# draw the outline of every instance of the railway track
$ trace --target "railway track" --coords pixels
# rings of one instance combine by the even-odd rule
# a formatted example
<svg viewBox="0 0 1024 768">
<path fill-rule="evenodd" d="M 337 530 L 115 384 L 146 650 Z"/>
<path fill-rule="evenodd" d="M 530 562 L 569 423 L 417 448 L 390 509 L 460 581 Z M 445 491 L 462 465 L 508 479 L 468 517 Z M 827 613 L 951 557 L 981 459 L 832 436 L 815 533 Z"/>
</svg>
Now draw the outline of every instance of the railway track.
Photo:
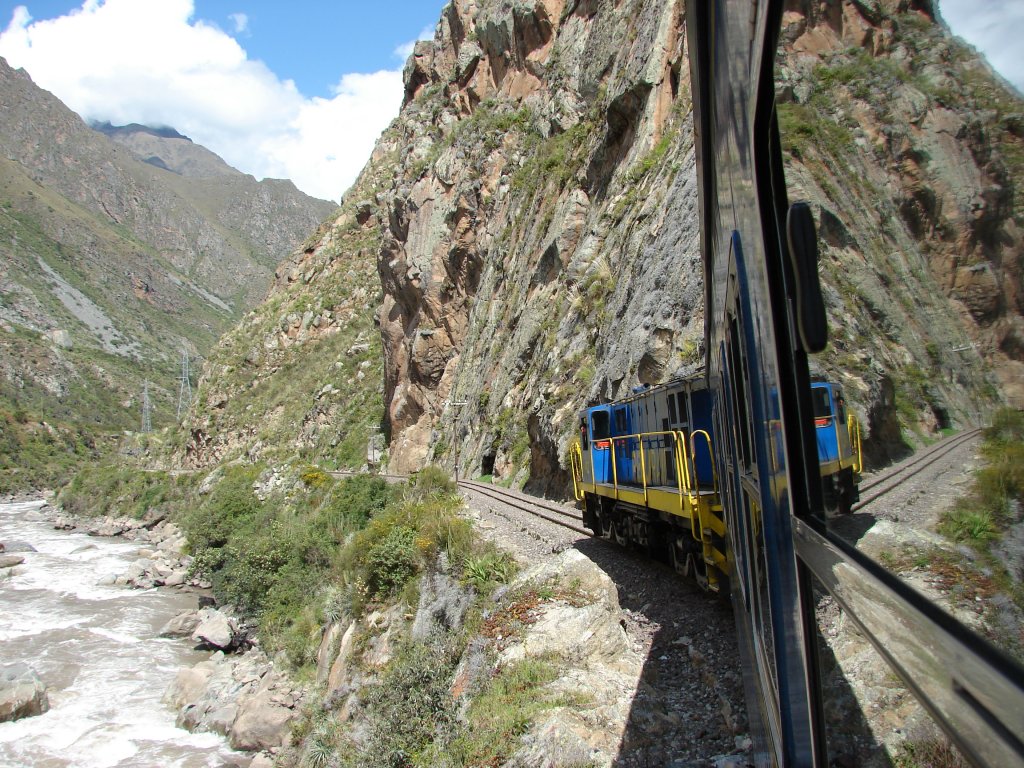
<svg viewBox="0 0 1024 768">
<path fill-rule="evenodd" d="M 459 488 L 471 490 L 542 519 L 581 534 L 590 536 L 591 532 L 583 527 L 581 513 L 563 506 L 491 484 L 460 479 L 457 483 Z M 400 482 L 408 479 L 408 475 L 382 474 L 378 476 L 389 482 Z M 350 471 L 338 470 L 326 473 L 336 478 L 349 477 L 357 473 Z"/>
<path fill-rule="evenodd" d="M 460 480 L 458 484 L 460 488 L 469 489 L 540 518 L 586 536 L 590 536 L 591 532 L 582 526 L 582 515 L 575 510 L 571 511 L 563 506 L 535 498 L 493 485 L 474 481 Z"/>
<path fill-rule="evenodd" d="M 916 453 L 890 469 L 882 475 L 867 482 L 862 482 L 860 488 L 861 500 L 853 505 L 851 511 L 856 512 L 889 493 L 906 481 L 963 444 L 978 438 L 982 431 L 981 429 L 972 429 L 944 439 L 924 450 Z"/>
<path fill-rule="evenodd" d="M 976 439 L 981 433 L 982 429 L 972 429 L 941 440 L 923 451 L 919 451 L 879 476 L 862 483 L 860 488 L 862 497 L 851 509 L 855 512 L 873 503 L 959 446 Z M 591 536 L 592 532 L 583 527 L 581 513 L 561 505 L 488 483 L 468 480 L 458 480 L 458 488 L 472 491 L 496 500 L 549 522 L 585 536 Z M 406 475 L 380 475 L 391 483 L 406 480 Z M 328 473 L 336 477 L 351 476 L 353 472 L 336 471 Z"/>
</svg>

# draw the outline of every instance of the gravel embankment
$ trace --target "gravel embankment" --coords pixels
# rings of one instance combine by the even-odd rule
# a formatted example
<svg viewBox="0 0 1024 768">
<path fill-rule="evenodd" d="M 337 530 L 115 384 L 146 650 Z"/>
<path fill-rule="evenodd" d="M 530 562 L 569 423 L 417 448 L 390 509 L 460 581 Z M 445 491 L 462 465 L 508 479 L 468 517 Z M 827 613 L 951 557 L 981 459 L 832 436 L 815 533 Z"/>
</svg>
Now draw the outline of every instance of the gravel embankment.
<svg viewBox="0 0 1024 768">
<path fill-rule="evenodd" d="M 731 606 L 724 598 L 706 593 L 665 566 L 605 541 L 580 535 L 472 490 L 464 491 L 470 513 L 481 532 L 526 563 L 535 563 L 567 548 L 577 548 L 603 570 L 617 586 L 622 625 L 633 648 L 646 659 L 616 765 L 639 768 L 650 766 L 709 766 L 714 757 L 737 752 L 738 747 L 745 747 L 746 719 L 742 679 Z M 743 759 L 731 761 L 742 766 Z"/>
</svg>

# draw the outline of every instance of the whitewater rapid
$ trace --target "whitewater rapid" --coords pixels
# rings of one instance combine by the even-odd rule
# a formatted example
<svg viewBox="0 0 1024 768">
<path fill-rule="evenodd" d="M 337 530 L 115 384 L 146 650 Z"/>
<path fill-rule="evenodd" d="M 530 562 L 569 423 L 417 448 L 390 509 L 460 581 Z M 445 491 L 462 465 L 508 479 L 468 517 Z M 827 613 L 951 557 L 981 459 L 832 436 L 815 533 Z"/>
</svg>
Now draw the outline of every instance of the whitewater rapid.
<svg viewBox="0 0 1024 768">
<path fill-rule="evenodd" d="M 209 655 L 193 651 L 187 640 L 158 638 L 159 629 L 178 612 L 196 607 L 196 596 L 169 590 L 134 590 L 110 584 L 134 560 L 139 544 L 54 530 L 38 512 L 42 502 L 0 504 L 0 541 L 25 541 L 39 551 L 19 553 L 26 560 L 9 575 L 0 569 L 0 666 L 25 661 L 48 686 L 50 710 L 42 715 L 0 724 L 0 766 L 43 768 L 196 768 L 248 763 L 243 754 L 230 750 L 221 735 L 193 734 L 175 726 L 175 713 L 160 699 L 180 667 L 196 663 Z"/>
</svg>

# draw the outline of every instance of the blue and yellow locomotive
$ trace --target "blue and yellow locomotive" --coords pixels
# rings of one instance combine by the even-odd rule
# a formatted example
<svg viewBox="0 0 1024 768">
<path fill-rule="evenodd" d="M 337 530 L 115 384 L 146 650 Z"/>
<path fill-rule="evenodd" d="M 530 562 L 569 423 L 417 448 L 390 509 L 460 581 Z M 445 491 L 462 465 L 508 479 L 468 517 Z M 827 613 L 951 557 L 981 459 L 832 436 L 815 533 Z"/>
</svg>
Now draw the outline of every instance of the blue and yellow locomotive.
<svg viewBox="0 0 1024 768">
<path fill-rule="evenodd" d="M 811 389 L 817 446 L 825 507 L 831 509 L 836 509 L 842 514 L 850 513 L 853 503 L 859 500 L 859 487 L 862 469 L 862 460 L 859 423 L 854 415 L 846 406 L 845 399 L 840 385 L 821 379 L 812 379 Z"/>
<path fill-rule="evenodd" d="M 718 592 L 728 571 L 725 543 L 725 528 L 714 469 L 710 395 L 702 375 L 643 389 L 624 399 L 582 410 L 579 420 L 579 438 L 571 448 L 575 496 L 584 503 L 584 524 L 596 534 L 645 549 L 650 553 L 670 558 L 678 572 L 694 576 L 703 587 Z"/>
</svg>

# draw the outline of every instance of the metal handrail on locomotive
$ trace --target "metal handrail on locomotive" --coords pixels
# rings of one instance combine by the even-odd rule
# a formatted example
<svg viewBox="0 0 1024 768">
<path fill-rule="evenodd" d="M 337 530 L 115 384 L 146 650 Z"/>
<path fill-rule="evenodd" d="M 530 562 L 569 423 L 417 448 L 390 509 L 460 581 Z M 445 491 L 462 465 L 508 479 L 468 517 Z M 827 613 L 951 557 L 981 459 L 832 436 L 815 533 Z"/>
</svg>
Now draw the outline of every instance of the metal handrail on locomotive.
<svg viewBox="0 0 1024 768">
<path fill-rule="evenodd" d="M 711 398 L 702 374 L 639 391 L 621 400 L 588 408 L 580 413 L 578 439 L 571 448 L 575 498 L 584 503 L 583 524 L 599 535 L 649 550 L 649 554 L 668 556 L 679 572 L 694 576 L 705 589 L 719 591 L 728 572 L 725 543 L 725 527 L 714 464 Z"/>
<path fill-rule="evenodd" d="M 575 499 L 584 503 L 583 522 L 597 535 L 645 548 L 651 555 L 668 557 L 678 572 L 695 578 L 703 588 L 719 592 L 729 572 L 725 524 L 714 463 L 712 401 L 702 373 L 641 390 L 624 399 L 584 409 L 579 416 L 579 437 L 570 448 Z M 846 513 L 857 498 L 862 465 L 859 426 L 852 412 L 848 414 L 840 385 L 821 379 L 812 383 L 820 467 L 829 506 Z"/>
</svg>

